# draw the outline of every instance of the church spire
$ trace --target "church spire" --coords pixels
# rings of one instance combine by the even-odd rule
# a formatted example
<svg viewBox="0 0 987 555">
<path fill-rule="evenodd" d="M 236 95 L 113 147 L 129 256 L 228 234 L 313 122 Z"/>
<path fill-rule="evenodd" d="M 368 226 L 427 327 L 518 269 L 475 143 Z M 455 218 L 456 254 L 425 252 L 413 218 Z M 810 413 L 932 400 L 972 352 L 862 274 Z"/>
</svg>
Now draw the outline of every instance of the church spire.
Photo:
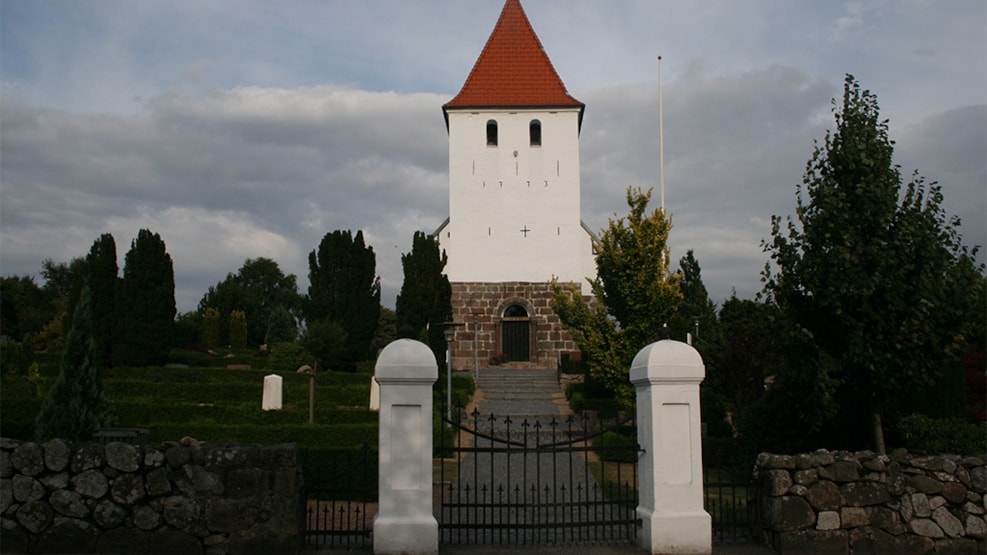
<svg viewBox="0 0 987 555">
<path fill-rule="evenodd" d="M 580 107 L 580 113 L 585 105 L 569 95 L 531 25 L 521 5 L 520 0 L 506 0 L 499 19 L 462 89 L 453 99 L 443 106 L 444 111 L 453 108 L 510 107 Z"/>
</svg>

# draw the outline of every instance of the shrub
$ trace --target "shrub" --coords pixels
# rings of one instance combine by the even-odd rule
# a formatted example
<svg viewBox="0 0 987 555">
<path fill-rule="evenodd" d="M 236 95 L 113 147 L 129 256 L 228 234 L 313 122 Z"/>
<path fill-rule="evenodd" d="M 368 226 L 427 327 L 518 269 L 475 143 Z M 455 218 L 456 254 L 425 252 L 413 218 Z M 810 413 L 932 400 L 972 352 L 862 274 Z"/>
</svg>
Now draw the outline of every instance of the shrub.
<svg viewBox="0 0 987 555">
<path fill-rule="evenodd" d="M 637 446 L 636 435 L 636 431 L 633 427 L 625 426 L 616 431 L 606 431 L 595 443 L 599 451 L 600 459 L 604 461 L 629 463 L 634 462 L 637 458 L 637 453 L 623 447 Z M 616 449 L 610 450 L 606 448 L 614 448 Z"/>
<path fill-rule="evenodd" d="M 898 426 L 901 435 L 906 443 L 905 447 L 912 453 L 923 455 L 953 454 L 958 455 L 984 454 L 987 449 L 984 442 L 985 432 L 984 426 L 961 418 L 936 419 L 920 414 L 913 414 L 902 419 Z"/>
<path fill-rule="evenodd" d="M 305 350 L 300 344 L 291 342 L 282 342 L 273 345 L 270 350 L 270 355 L 268 358 L 268 367 L 273 370 L 287 372 L 295 372 L 300 367 L 304 365 L 312 365 L 314 361 L 314 357 Z"/>
</svg>

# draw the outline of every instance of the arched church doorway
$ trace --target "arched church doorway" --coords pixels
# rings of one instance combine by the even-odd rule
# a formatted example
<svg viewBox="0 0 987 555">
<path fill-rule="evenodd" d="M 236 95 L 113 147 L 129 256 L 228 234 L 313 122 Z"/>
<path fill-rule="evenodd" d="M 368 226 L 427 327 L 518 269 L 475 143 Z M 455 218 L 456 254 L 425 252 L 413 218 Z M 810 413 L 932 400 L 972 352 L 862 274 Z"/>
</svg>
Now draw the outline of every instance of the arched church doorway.
<svg viewBox="0 0 987 555">
<path fill-rule="evenodd" d="M 527 311 L 522 305 L 512 304 L 504 310 L 501 326 L 502 352 L 513 362 L 525 362 L 530 360 L 530 317 Z"/>
</svg>

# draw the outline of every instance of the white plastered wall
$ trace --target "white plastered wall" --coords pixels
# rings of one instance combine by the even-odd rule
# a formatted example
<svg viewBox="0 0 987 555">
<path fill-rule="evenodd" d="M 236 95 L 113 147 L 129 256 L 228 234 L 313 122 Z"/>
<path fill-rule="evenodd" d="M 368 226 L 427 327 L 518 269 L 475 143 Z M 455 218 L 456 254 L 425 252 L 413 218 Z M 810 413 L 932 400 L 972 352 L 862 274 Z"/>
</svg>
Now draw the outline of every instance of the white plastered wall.
<svg viewBox="0 0 987 555">
<path fill-rule="evenodd" d="M 531 110 L 449 110 L 450 221 L 439 233 L 440 246 L 448 253 L 447 275 L 452 282 L 548 281 L 554 276 L 563 281 L 584 282 L 595 270 L 591 240 L 580 219 L 579 109 L 572 108 Z M 529 125 L 533 119 L 541 123 L 541 146 L 530 145 Z M 487 123 L 490 119 L 497 122 L 498 145 L 487 145 Z"/>
</svg>

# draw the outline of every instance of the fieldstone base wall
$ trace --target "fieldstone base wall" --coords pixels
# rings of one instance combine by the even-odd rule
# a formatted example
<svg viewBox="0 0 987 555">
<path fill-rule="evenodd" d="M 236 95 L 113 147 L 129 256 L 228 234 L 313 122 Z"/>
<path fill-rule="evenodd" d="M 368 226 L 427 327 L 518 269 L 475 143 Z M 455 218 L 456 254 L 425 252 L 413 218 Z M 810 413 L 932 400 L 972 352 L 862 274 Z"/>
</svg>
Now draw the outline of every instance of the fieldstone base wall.
<svg viewBox="0 0 987 555">
<path fill-rule="evenodd" d="M 821 452 L 791 456 L 760 454 L 755 468 L 760 519 L 765 542 L 781 553 L 836 554 L 917 554 L 934 553 L 981 554 L 985 552 L 987 500 L 987 457 L 913 456 L 901 449 L 885 457 L 871 452 Z"/>
<path fill-rule="evenodd" d="M 213 446 L 190 441 L 164 443 L 158 447 L 138 446 L 123 443 L 95 444 L 78 447 L 58 439 L 39 444 L 0 438 L 0 553 L 114 553 L 247 554 L 298 553 L 304 539 L 304 497 L 301 471 L 295 446 Z"/>
<path fill-rule="evenodd" d="M 503 352 L 501 328 L 503 311 L 509 306 L 515 304 L 523 306 L 529 315 L 530 337 L 530 366 L 542 368 L 556 368 L 560 354 L 579 350 L 568 331 L 564 330 L 558 317 L 551 309 L 552 290 L 550 282 L 453 282 L 452 290 L 453 321 L 466 324 L 458 328 L 453 345 L 453 369 L 458 370 L 472 370 L 477 362 L 480 368 L 488 368 L 490 358 Z"/>
</svg>

